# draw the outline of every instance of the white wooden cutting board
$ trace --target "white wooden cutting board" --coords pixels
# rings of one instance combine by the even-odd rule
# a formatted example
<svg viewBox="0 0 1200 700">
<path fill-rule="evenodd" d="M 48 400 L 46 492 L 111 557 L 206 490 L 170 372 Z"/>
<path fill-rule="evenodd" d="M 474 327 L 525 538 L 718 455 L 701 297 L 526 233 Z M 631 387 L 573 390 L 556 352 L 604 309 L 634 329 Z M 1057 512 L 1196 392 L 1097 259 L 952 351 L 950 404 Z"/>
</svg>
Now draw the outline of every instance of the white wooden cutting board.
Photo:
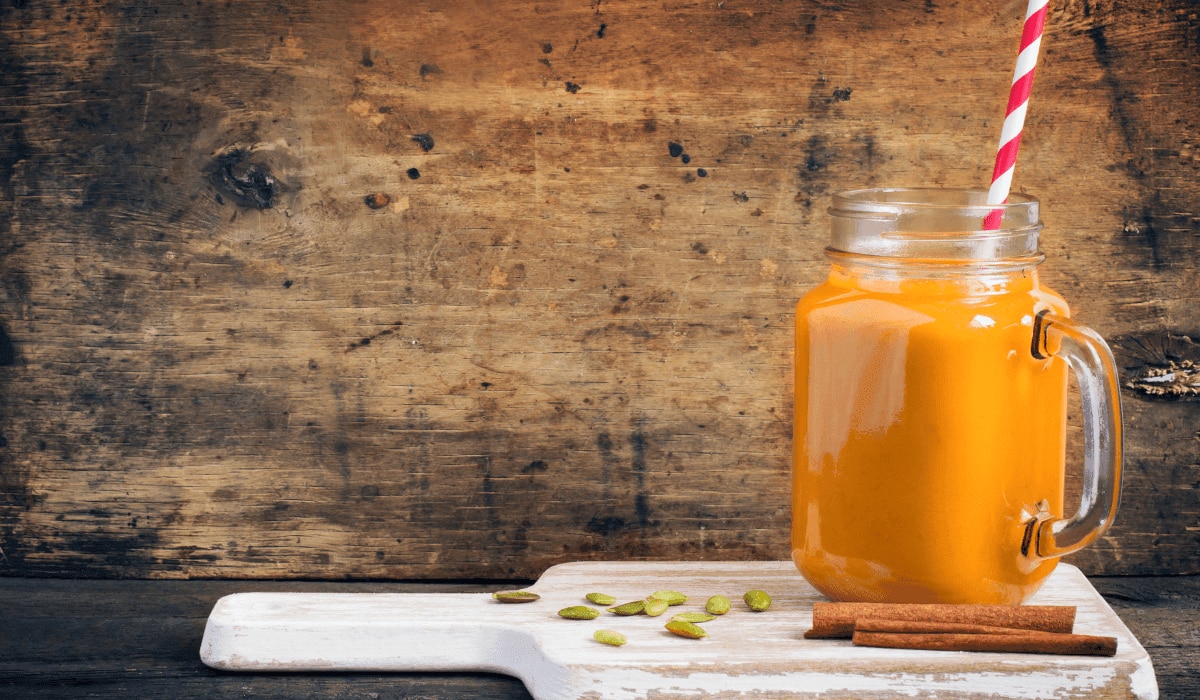
<svg viewBox="0 0 1200 700">
<path fill-rule="evenodd" d="M 584 562 L 554 566 L 530 589 L 542 595 L 541 600 L 526 604 L 500 604 L 485 594 L 285 593 L 240 593 L 221 598 L 209 617 L 201 649 L 203 663 L 219 669 L 244 671 L 490 671 L 520 677 L 535 699 L 716 698 L 726 699 L 934 697 L 1047 698 L 1157 698 L 1157 686 L 1148 654 L 1076 567 L 1061 564 L 1029 604 L 1077 605 L 1076 633 L 1118 637 L 1118 654 L 1113 658 L 855 648 L 848 640 L 805 640 L 801 634 L 811 626 L 812 603 L 824 599 L 800 577 L 791 562 Z M 679 590 L 691 598 L 660 617 L 619 617 L 606 613 L 591 621 L 567 620 L 556 616 L 560 608 L 587 603 L 582 596 L 591 591 L 606 592 L 627 603 L 662 589 Z M 669 634 L 662 625 L 676 612 L 702 609 L 708 595 L 725 594 L 734 604 L 732 612 L 703 626 L 711 636 L 698 641 Z M 742 593 L 755 587 L 771 594 L 771 610 L 753 614 L 741 601 Z M 613 648 L 593 641 L 593 631 L 604 628 L 624 632 L 629 642 Z"/>
</svg>

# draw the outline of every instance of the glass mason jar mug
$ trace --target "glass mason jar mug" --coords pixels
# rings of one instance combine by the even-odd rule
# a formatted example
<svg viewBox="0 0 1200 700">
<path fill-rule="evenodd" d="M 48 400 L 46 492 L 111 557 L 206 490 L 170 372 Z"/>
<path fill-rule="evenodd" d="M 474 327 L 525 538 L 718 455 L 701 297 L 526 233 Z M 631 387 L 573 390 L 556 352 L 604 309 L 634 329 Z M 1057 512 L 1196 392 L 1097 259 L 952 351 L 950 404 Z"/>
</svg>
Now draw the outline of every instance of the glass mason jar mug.
<svg viewBox="0 0 1200 700">
<path fill-rule="evenodd" d="M 802 574 L 820 591 L 835 600 L 1017 604 L 1035 592 L 1062 555 L 1087 545 L 1107 529 L 1118 506 L 1121 457 L 1119 389 L 1112 354 L 1099 334 L 1069 319 L 1066 301 L 1038 281 L 1039 204 L 1033 197 L 1014 195 L 1006 205 L 986 205 L 983 190 L 873 189 L 847 192 L 833 197 L 829 278 L 800 301 L 796 313 L 792 557 Z M 1067 367 L 1075 373 L 1083 405 L 1084 458 L 1081 502 L 1075 515 L 1063 519 Z M 984 218 L 997 209 L 1003 212 L 999 229 L 982 231 Z"/>
</svg>

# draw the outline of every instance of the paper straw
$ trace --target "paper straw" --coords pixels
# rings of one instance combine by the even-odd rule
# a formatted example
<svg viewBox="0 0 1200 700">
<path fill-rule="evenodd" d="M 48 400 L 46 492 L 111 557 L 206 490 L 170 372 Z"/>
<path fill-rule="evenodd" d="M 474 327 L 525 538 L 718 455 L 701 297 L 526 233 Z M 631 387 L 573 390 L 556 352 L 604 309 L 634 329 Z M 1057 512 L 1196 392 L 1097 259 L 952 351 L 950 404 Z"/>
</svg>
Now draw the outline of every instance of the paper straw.
<svg viewBox="0 0 1200 700">
<path fill-rule="evenodd" d="M 1029 0 L 1006 111 L 987 200 L 987 204 L 998 205 L 1006 202 L 1010 191 L 1020 142 L 1047 12 L 1048 0 Z M 984 222 L 984 230 L 994 230 L 1000 227 L 1003 211 L 998 209 L 988 214 Z"/>
</svg>

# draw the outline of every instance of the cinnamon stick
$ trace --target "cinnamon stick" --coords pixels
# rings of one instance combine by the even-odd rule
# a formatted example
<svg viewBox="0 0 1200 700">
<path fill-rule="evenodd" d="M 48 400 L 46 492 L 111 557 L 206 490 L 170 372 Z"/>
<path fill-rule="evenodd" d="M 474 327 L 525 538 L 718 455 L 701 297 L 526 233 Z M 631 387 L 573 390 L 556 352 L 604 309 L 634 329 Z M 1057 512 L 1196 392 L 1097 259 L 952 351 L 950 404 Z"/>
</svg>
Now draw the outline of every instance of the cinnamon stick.
<svg viewBox="0 0 1200 700">
<path fill-rule="evenodd" d="M 1073 629 L 1075 613 L 1074 606 L 1028 606 L 947 604 L 839 603 L 819 602 L 813 606 L 813 627 L 803 635 L 809 639 L 832 638 L 852 638 L 856 619 L 919 621 L 978 625 L 1050 632 L 1069 633 Z"/>
<path fill-rule="evenodd" d="M 854 622 L 854 633 L 863 632 L 870 632 L 904 634 L 987 634 L 1010 635 L 1030 634 L 1036 631 L 1015 628 L 951 622 L 895 620 L 860 618 Z M 1053 634 L 1049 632 L 1036 632 L 1043 634 Z"/>
<path fill-rule="evenodd" d="M 1014 634 L 963 634 L 947 633 L 915 634 L 856 631 L 852 635 L 853 645 L 901 649 L 988 652 L 1058 654 L 1067 655 L 1114 656 L 1117 648 L 1117 638 L 1074 634 L 1025 631 Z"/>
</svg>

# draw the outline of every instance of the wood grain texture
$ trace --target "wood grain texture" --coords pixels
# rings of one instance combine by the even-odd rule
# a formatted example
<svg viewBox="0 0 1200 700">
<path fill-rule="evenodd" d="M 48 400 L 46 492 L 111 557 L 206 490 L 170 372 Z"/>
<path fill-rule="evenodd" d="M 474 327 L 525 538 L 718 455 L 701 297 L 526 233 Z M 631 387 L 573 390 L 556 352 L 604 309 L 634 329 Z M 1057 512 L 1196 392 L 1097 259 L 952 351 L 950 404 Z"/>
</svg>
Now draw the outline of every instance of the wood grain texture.
<svg viewBox="0 0 1200 700">
<path fill-rule="evenodd" d="M 809 639 L 802 634 L 814 625 L 814 604 L 825 598 L 796 574 L 792 560 L 771 562 L 573 562 L 550 568 L 528 589 L 542 598 L 520 606 L 501 604 L 486 594 L 366 594 L 250 593 L 225 597 L 216 603 L 208 620 L 199 656 L 208 666 L 231 671 L 496 671 L 519 677 L 536 700 L 655 700 L 734 697 L 746 700 L 925 697 L 956 698 L 1159 698 L 1150 658 L 1141 645 L 1077 569 L 1063 564 L 1030 601 L 1035 605 L 1072 606 L 1075 633 L 1111 642 L 1111 658 L 1083 658 L 1064 654 L 950 653 L 935 650 L 870 648 L 891 645 L 851 643 L 848 639 Z M 688 597 L 661 616 L 606 614 L 590 620 L 564 620 L 555 611 L 582 603 L 586 591 L 603 591 L 622 601 L 638 601 L 666 586 Z M 681 639 L 662 628 L 673 613 L 702 611 L 709 596 L 716 593 L 736 601 L 727 613 L 703 624 L 703 641 Z M 758 588 L 770 594 L 770 608 L 755 613 L 741 600 L 743 592 Z M 628 647 L 599 645 L 591 633 L 609 627 L 627 636 Z"/>
<path fill-rule="evenodd" d="M 1092 580 L 1094 585 L 1138 638 L 1151 655 L 1162 698 L 1188 698 L 1200 696 L 1200 671 L 1193 665 L 1200 662 L 1200 577 L 1149 578 L 1145 577 L 1106 577 Z"/>
<path fill-rule="evenodd" d="M 82 580 L 62 581 L 8 578 L 0 580 L 0 696 L 15 698 L 139 698 L 159 700 L 186 698 L 287 698 L 292 700 L 326 698 L 369 700 L 400 698 L 419 700 L 529 700 L 529 695 L 519 679 L 493 674 L 359 674 L 337 673 L 307 674 L 225 674 L 210 670 L 199 661 L 199 650 L 207 615 L 219 597 L 245 589 L 241 583 L 218 581 L 130 581 Z M 255 581 L 255 590 L 294 591 L 428 592 L 432 589 L 447 592 L 482 591 L 483 585 L 274 582 Z"/>
<path fill-rule="evenodd" d="M 728 2 L 48 2 L 25 0 L 0 6 L 0 571 L 3 575 L 198 577 L 532 577 L 556 562 L 593 558 L 775 559 L 788 555 L 791 325 L 792 304 L 823 276 L 828 194 L 839 188 L 876 185 L 984 185 L 999 128 L 1023 3 Z M 1110 535 L 1072 560 L 1089 572 L 1200 572 L 1200 401 L 1143 392 L 1146 365 L 1168 367 L 1170 338 L 1199 339 L 1200 19 L 1187 1 L 1079 2 L 1053 3 L 1015 183 L 1045 201 L 1045 279 L 1075 305 L 1075 315 L 1127 349 L 1127 461 L 1124 506 Z"/>
<path fill-rule="evenodd" d="M 183 697 L 225 698 L 276 697 L 297 700 L 312 698 L 409 698 L 527 700 L 530 696 L 517 679 L 485 674 L 306 674 L 220 673 L 202 666 L 197 653 L 208 614 L 221 596 L 247 591 L 312 592 L 464 593 L 521 586 L 528 582 L 509 582 L 484 585 L 246 581 L 57 580 L 0 578 L 0 695 L 25 698 L 138 698 L 172 700 Z M 1162 700 L 1190 700 L 1200 695 L 1200 577 L 1104 577 L 1090 579 L 1151 654 Z"/>
</svg>

